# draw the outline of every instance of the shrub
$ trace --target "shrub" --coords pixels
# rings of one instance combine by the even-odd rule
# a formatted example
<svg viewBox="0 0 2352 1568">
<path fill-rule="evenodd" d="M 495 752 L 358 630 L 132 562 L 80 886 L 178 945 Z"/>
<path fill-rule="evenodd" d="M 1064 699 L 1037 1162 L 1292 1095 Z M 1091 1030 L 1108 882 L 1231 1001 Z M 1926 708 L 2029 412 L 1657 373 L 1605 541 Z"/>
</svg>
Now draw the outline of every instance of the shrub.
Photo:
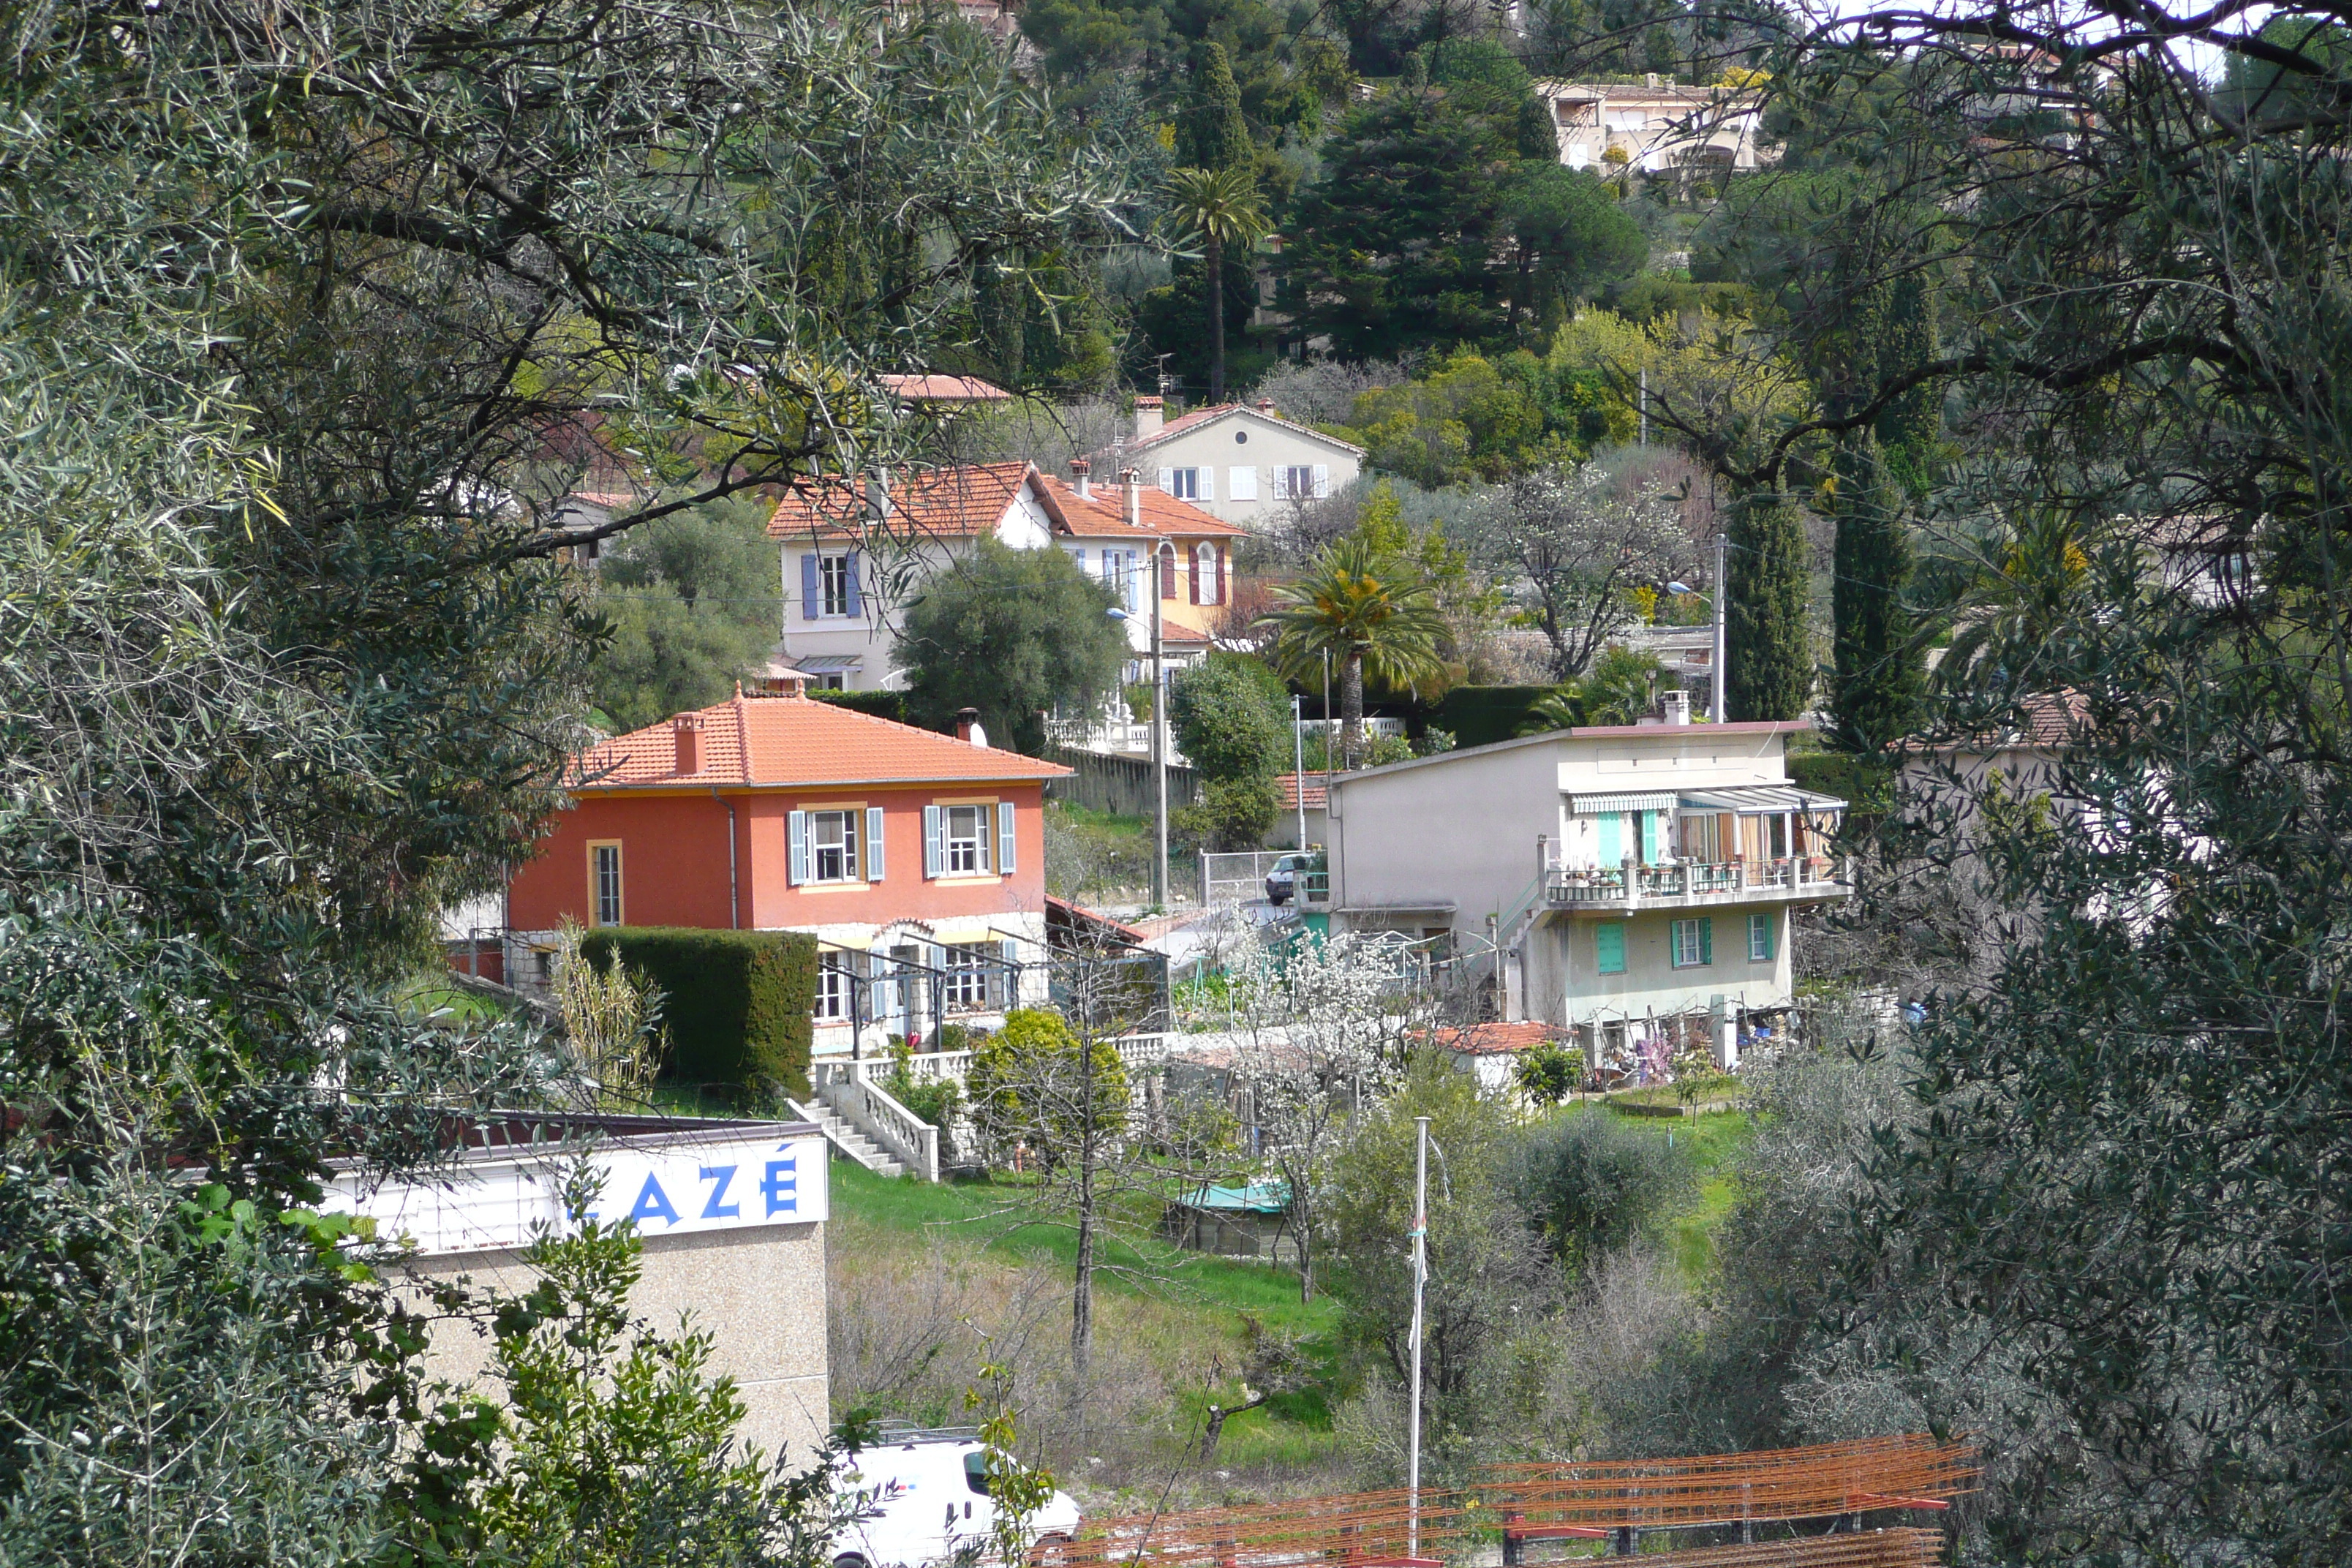
<svg viewBox="0 0 2352 1568">
<path fill-rule="evenodd" d="M 1279 801 L 1275 785 L 1265 778 L 1212 780 L 1202 787 L 1201 803 L 1171 813 L 1171 825 L 1184 842 L 1215 852 L 1252 849 L 1261 844 L 1279 812 Z"/>
<path fill-rule="evenodd" d="M 1089 1112 L 1096 1125 L 1122 1121 L 1128 1112 L 1129 1087 L 1123 1060 L 1107 1038 L 1083 1046 L 1061 1015 L 1045 1008 L 1021 1008 L 1007 1014 L 1004 1027 L 975 1044 L 966 1085 L 975 1132 L 988 1157 L 1006 1163 L 1015 1144 L 1026 1144 L 1050 1167 L 1062 1149 L 1082 1139 Z"/>
<path fill-rule="evenodd" d="M 606 927 L 586 934 L 581 951 L 590 963 L 605 965 L 615 952 L 627 971 L 658 986 L 665 999 L 663 1017 L 671 1045 L 667 1076 L 683 1082 L 733 1084 L 753 1091 L 806 1096 L 817 971 L 816 940 L 805 934 L 675 928 Z"/>
<path fill-rule="evenodd" d="M 905 692 L 897 690 L 813 690 L 809 694 L 813 699 L 859 712 L 901 723 L 908 723 Z"/>
<path fill-rule="evenodd" d="M 1580 1047 L 1548 1041 L 1520 1057 L 1514 1070 L 1518 1088 L 1528 1100 L 1538 1106 L 1555 1106 L 1569 1099 L 1583 1080 L 1584 1057 Z"/>
<path fill-rule="evenodd" d="M 1588 1111 L 1563 1116 L 1530 1132 L 1522 1150 L 1517 1184 L 1522 1205 L 1561 1261 L 1573 1267 L 1620 1248 L 1682 1207 L 1696 1192 L 1696 1177 L 1687 1155 L 1669 1147 L 1664 1139 L 1624 1123 L 1610 1113 Z"/>
<path fill-rule="evenodd" d="M 1245 654 L 1214 650 L 1201 664 L 1179 672 L 1171 684 L 1170 720 L 1176 743 L 1204 779 L 1212 781 L 1260 779 L 1287 770 L 1293 755 L 1289 700 L 1279 678 L 1263 661 Z"/>
</svg>

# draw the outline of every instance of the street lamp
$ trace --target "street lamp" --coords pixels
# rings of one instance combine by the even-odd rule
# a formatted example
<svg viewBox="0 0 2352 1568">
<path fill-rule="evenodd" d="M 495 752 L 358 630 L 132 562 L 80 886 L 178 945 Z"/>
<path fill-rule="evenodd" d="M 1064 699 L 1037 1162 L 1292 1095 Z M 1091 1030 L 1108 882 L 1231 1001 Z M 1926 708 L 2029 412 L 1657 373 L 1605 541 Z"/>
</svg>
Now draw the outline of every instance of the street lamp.
<svg viewBox="0 0 2352 1568">
<path fill-rule="evenodd" d="M 1168 797 L 1164 703 L 1162 555 L 1172 564 L 1175 547 L 1164 539 L 1155 547 L 1148 590 L 1152 606 L 1150 642 L 1152 702 L 1150 717 L 1150 754 L 1154 775 L 1154 816 L 1155 850 L 1151 892 L 1154 907 L 1164 912 L 1168 906 Z M 1107 612 L 1111 619 L 1124 623 L 1131 618 L 1129 612 L 1115 605 Z"/>
</svg>

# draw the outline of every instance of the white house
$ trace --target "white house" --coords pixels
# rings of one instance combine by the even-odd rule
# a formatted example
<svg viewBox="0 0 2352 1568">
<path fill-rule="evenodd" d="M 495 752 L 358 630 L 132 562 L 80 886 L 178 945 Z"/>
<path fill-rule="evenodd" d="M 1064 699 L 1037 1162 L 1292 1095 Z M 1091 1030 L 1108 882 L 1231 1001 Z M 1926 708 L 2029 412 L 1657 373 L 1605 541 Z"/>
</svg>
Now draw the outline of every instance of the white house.
<svg viewBox="0 0 2352 1568">
<path fill-rule="evenodd" d="M 1622 167 L 1647 176 L 1720 180 L 1729 172 L 1759 167 L 1758 131 L 1762 96 L 1753 89 L 1685 87 L 1664 81 L 1654 73 L 1643 84 L 1538 82 L 1536 91 L 1550 105 L 1564 165 L 1607 174 Z"/>
<path fill-rule="evenodd" d="M 1125 460 L 1138 468 L 1166 495 L 1195 505 L 1229 522 L 1248 525 L 1268 512 L 1295 501 L 1325 498 L 1352 483 L 1361 469 L 1363 448 L 1282 417 L 1266 400 L 1253 405 L 1228 404 L 1201 408 L 1163 424 L 1163 402 L 1157 396 L 1136 399 L 1135 433 L 1124 449 Z"/>
<path fill-rule="evenodd" d="M 1339 776 L 1328 784 L 1329 917 L 1333 928 L 1451 938 L 1457 952 L 1495 952 L 1502 1017 L 1570 1026 L 1597 1062 L 1635 1057 L 1705 1032 L 1721 1042 L 1737 1015 L 1786 1008 L 1792 999 L 1789 912 L 1796 906 L 1847 897 L 1852 887 L 1827 855 L 1826 830 L 1845 803 L 1791 786 L 1785 767 L 1786 741 L 1802 723 L 1694 724 L 1659 720 L 1636 725 L 1559 731 Z M 1687 702 L 1668 700 L 1668 712 L 1687 714 Z"/>
</svg>

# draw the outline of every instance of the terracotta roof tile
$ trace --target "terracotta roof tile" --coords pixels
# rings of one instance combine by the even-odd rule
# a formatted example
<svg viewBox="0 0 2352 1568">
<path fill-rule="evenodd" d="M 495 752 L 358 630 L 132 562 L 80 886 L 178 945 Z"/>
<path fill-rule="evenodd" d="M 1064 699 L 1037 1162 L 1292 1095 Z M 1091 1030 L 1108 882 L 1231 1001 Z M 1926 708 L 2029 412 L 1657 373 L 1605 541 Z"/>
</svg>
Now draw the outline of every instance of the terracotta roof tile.
<svg viewBox="0 0 2352 1568">
<path fill-rule="evenodd" d="M 1067 775 L 1072 770 L 1006 751 L 986 748 L 823 701 L 800 697 L 738 698 L 605 741 L 573 758 L 566 786 L 575 791 L 669 787 L 1042 780 Z M 678 770 L 679 729 L 695 731 L 698 766 L 688 773 Z"/>
<path fill-rule="evenodd" d="M 1305 807 L 1309 810 L 1324 810 L 1328 808 L 1328 792 L 1325 774 L 1309 773 L 1305 775 Z M 1296 811 L 1299 805 L 1300 782 L 1302 775 L 1296 773 L 1276 774 L 1276 782 L 1282 809 L 1286 811 Z"/>
<path fill-rule="evenodd" d="M 1443 1028 L 1436 1032 L 1436 1044 L 1446 1049 L 1464 1055 L 1509 1054 L 1532 1049 L 1545 1043 L 1566 1038 L 1564 1029 L 1538 1020 L 1514 1023 L 1490 1023 L 1473 1026 L 1465 1029 Z"/>
<path fill-rule="evenodd" d="M 1074 538 L 1231 538 L 1248 531 L 1147 485 L 1139 489 L 1140 530 L 1125 522 L 1121 486 L 1092 487 L 1090 496 L 1081 499 L 1072 487 L 1024 463 L 1001 463 L 926 470 L 891 483 L 888 493 L 894 525 L 919 537 L 965 540 L 994 530 L 1012 509 L 1025 481 L 1041 500 L 1059 532 Z M 772 513 L 767 531 L 771 538 L 855 537 L 869 527 L 866 489 L 835 478 L 797 484 Z"/>
<path fill-rule="evenodd" d="M 1238 403 L 1211 405 L 1190 412 L 1168 423 L 1152 435 L 1129 446 L 1129 452 L 1142 452 L 1170 439 L 1202 426 L 1231 413 L 1245 413 L 1318 440 L 1352 451 L 1361 456 L 1366 448 L 1270 412 Z"/>
<path fill-rule="evenodd" d="M 880 377 L 882 384 L 896 395 L 909 402 L 971 402 L 1011 400 L 1011 394 L 982 378 L 950 374 L 890 374 Z"/>
</svg>

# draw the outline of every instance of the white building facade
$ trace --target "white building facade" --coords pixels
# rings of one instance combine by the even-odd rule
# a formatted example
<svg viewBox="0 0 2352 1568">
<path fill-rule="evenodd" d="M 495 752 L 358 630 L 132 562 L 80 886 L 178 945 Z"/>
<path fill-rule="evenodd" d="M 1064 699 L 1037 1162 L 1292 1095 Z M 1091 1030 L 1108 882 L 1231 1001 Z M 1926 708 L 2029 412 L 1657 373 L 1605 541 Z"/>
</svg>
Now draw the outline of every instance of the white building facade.
<svg viewBox="0 0 2352 1568">
<path fill-rule="evenodd" d="M 1727 173 L 1759 167 L 1758 131 L 1761 95 L 1753 89 L 1683 87 L 1652 76 L 1643 84 L 1538 82 L 1537 92 L 1550 105 L 1564 165 L 1606 174 L 1625 169 L 1645 176 L 1720 180 Z"/>
<path fill-rule="evenodd" d="M 1561 731 L 1339 776 L 1329 784 L 1330 918 L 1334 928 L 1450 938 L 1456 952 L 1493 954 L 1497 1008 L 1506 1021 L 1531 1020 L 1574 1029 L 1596 1063 L 1702 1026 L 1720 1043 L 1740 1016 L 1787 1008 L 1793 997 L 1789 913 L 1797 907 L 1850 896 L 1849 879 L 1828 854 L 1828 835 L 1844 803 L 1792 787 L 1784 764 L 1788 736 L 1802 725 L 1777 723 L 1658 723 Z"/>
<path fill-rule="evenodd" d="M 1353 483 L 1361 470 L 1363 448 L 1282 417 L 1269 403 L 1221 405 L 1196 410 L 1164 424 L 1160 398 L 1138 397 L 1135 437 L 1125 447 L 1125 458 L 1163 494 L 1197 507 L 1228 522 L 1247 527 L 1291 504 L 1326 498 Z"/>
</svg>

